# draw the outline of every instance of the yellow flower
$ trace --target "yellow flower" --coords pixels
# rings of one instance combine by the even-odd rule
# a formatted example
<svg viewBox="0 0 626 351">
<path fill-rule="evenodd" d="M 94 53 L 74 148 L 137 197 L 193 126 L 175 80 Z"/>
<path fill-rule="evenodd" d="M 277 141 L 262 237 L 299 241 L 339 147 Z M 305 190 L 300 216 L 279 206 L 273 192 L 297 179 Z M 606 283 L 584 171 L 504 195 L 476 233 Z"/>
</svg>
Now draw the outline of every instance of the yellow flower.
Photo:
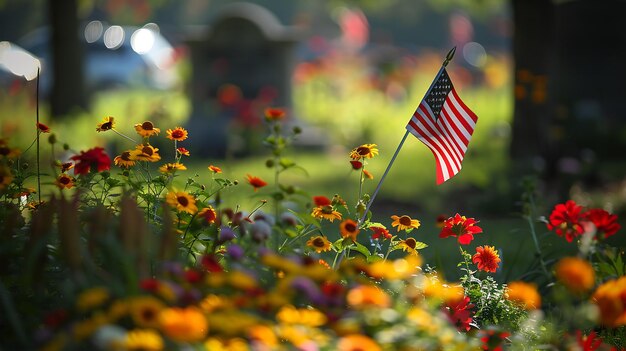
<svg viewBox="0 0 626 351">
<path fill-rule="evenodd" d="M 413 238 L 409 237 L 409 238 L 400 241 L 400 243 L 398 244 L 403 251 L 407 252 L 412 255 L 416 255 L 418 254 L 416 249 L 417 243 L 417 241 Z"/>
<path fill-rule="evenodd" d="M 162 337 L 155 331 L 151 329 L 136 329 L 128 332 L 124 340 L 124 351 L 159 351 L 164 349 L 164 343 Z"/>
<path fill-rule="evenodd" d="M 350 219 L 347 219 L 341 223 L 340 226 L 340 232 L 342 237 L 347 238 L 345 237 L 349 237 L 354 241 L 356 241 L 356 237 L 359 232 L 358 224 L 354 221 Z"/>
<path fill-rule="evenodd" d="M 319 253 L 323 252 L 328 251 L 331 249 L 331 243 L 324 236 L 318 235 L 319 236 L 312 237 L 308 240 L 306 244 L 317 252 Z"/>
<path fill-rule="evenodd" d="M 314 308 L 296 308 L 292 305 L 288 305 L 282 307 L 276 314 L 276 318 L 279 322 L 287 324 L 294 324 L 307 326 L 312 327 L 318 327 L 323 325 L 327 322 L 327 318 L 323 313 L 318 310 Z"/>
<path fill-rule="evenodd" d="M 373 285 L 359 285 L 348 292 L 346 296 L 347 301 L 350 306 L 358 308 L 363 307 L 375 307 L 386 308 L 391 305 L 391 299 L 387 293 Z"/>
<path fill-rule="evenodd" d="M 515 281 L 509 283 L 505 293 L 505 297 L 509 300 L 518 304 L 525 309 L 530 310 L 536 309 L 540 308 L 541 304 L 541 297 L 539 294 L 535 285 L 531 283 L 527 283 L 522 281 Z"/>
<path fill-rule="evenodd" d="M 182 164 L 177 162 L 175 163 L 167 163 L 163 165 L 159 168 L 159 172 L 167 174 L 170 173 L 174 173 L 178 170 L 184 170 L 188 169 Z"/>
<path fill-rule="evenodd" d="M 424 276 L 423 283 L 423 293 L 425 297 L 433 299 L 440 300 L 447 303 L 454 301 L 459 301 L 464 295 L 464 291 L 462 286 L 458 285 L 449 285 L 442 279 L 438 276 L 433 274 Z"/>
<path fill-rule="evenodd" d="M 417 255 L 408 255 L 404 258 L 400 258 L 392 261 L 390 260 L 380 260 L 373 263 L 367 267 L 366 272 L 369 276 L 377 279 L 400 280 L 404 280 L 409 278 L 418 270 L 421 263 L 421 258 Z"/>
<path fill-rule="evenodd" d="M 128 150 L 123 152 L 122 153 L 122 154 L 115 157 L 114 160 L 115 165 L 123 168 L 127 168 L 131 167 L 135 165 L 135 161 L 131 158 L 133 158 L 132 154 L 133 150 Z"/>
<path fill-rule="evenodd" d="M 209 338 L 204 344 L 207 351 L 248 351 L 250 350 L 245 340 L 240 338 L 234 338 L 225 340 L 221 340 L 214 338 Z"/>
<path fill-rule="evenodd" d="M 378 154 L 377 144 L 364 144 L 360 146 L 355 148 L 350 152 L 349 157 L 354 160 L 358 160 L 362 158 L 372 158 Z"/>
<path fill-rule="evenodd" d="M 98 124 L 96 130 L 97 132 L 101 132 L 110 130 L 114 128 L 115 127 L 114 118 L 115 117 L 109 116 L 104 118 L 103 122 Z"/>
<path fill-rule="evenodd" d="M 159 314 L 165 307 L 164 303 L 152 296 L 141 296 L 132 299 L 130 303 L 130 313 L 135 324 L 140 327 L 147 328 L 155 328 L 159 326 L 159 322 L 158 318 Z"/>
<path fill-rule="evenodd" d="M 137 145 L 136 149 L 131 151 L 130 159 L 136 161 L 143 161 L 156 162 L 160 160 L 161 158 L 158 152 L 159 149 L 152 146 L 148 144 L 141 144 Z"/>
<path fill-rule="evenodd" d="M 186 192 L 182 191 L 170 191 L 166 196 L 166 202 L 172 206 L 176 208 L 177 211 L 183 211 L 193 215 L 195 213 L 198 211 L 195 198 Z"/>
<path fill-rule="evenodd" d="M 270 347 L 270 349 L 278 344 L 278 340 L 275 334 L 271 328 L 264 325 L 259 324 L 252 327 L 248 329 L 248 337 L 258 343 L 264 346 Z"/>
<path fill-rule="evenodd" d="M 334 210 L 332 206 L 328 205 L 323 205 L 325 206 L 320 206 L 313 208 L 311 215 L 316 218 L 319 218 L 328 220 L 332 222 L 336 219 L 341 220 L 342 218 L 342 214 Z"/>
<path fill-rule="evenodd" d="M 420 221 L 416 219 L 412 219 L 412 218 L 406 215 L 401 216 L 393 215 L 391 217 L 392 221 L 393 219 L 392 226 L 393 227 L 397 227 L 398 231 L 410 229 L 417 229 L 421 225 Z"/>
<path fill-rule="evenodd" d="M 168 308 L 161 311 L 159 315 L 160 328 L 163 333 L 170 338 L 178 342 L 197 342 L 203 340 L 207 334 L 209 326 L 205 315 L 196 307 L 191 306 L 184 308 Z"/>
<path fill-rule="evenodd" d="M 109 299 L 109 292 L 106 288 L 102 287 L 95 287 L 84 291 L 77 297 L 76 306 L 79 311 L 86 311 L 100 306 Z"/>
<path fill-rule="evenodd" d="M 57 178 L 55 182 L 55 185 L 61 189 L 71 189 L 74 185 L 74 178 L 64 173 L 61 173 Z"/>
<path fill-rule="evenodd" d="M 178 141 L 182 141 L 188 138 L 188 131 L 181 127 L 177 127 L 174 129 L 169 129 L 166 131 L 168 139 Z"/>
<path fill-rule="evenodd" d="M 357 334 L 350 334 L 340 338 L 337 344 L 337 351 L 359 351 L 363 350 L 372 351 L 382 351 L 381 347 L 373 340 L 365 335 Z"/>
<path fill-rule="evenodd" d="M 575 293 L 582 293 L 591 290 L 595 284 L 595 276 L 594 269 L 588 261 L 574 257 L 564 257 L 555 266 L 555 272 L 556 278 L 572 292 Z"/>
<path fill-rule="evenodd" d="M 137 124 L 135 125 L 135 129 L 138 134 L 143 137 L 149 137 L 154 135 L 158 135 L 160 133 L 160 129 L 155 127 L 154 127 L 153 123 L 149 121 L 146 121 L 141 124 Z"/>
</svg>

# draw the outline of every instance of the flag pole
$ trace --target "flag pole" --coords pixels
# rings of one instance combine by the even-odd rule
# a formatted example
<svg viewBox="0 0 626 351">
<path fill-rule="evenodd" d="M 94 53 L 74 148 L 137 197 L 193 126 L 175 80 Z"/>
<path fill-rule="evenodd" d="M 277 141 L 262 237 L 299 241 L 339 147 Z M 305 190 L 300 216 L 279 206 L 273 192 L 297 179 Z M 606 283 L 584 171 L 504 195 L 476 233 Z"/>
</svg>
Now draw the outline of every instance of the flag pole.
<svg viewBox="0 0 626 351">
<path fill-rule="evenodd" d="M 396 158 L 406 139 L 409 133 L 408 129 L 402 138 L 389 163 L 379 182 L 366 207 L 363 215 L 359 221 L 359 225 L 363 223 L 369 211 L 370 207 L 374 200 L 381 187 L 383 182 Z M 428 89 L 425 94 L 423 99 L 427 97 L 441 75 L 448 64 L 454 56 L 456 49 L 456 45 L 448 53 L 441 67 L 433 81 Z"/>
</svg>

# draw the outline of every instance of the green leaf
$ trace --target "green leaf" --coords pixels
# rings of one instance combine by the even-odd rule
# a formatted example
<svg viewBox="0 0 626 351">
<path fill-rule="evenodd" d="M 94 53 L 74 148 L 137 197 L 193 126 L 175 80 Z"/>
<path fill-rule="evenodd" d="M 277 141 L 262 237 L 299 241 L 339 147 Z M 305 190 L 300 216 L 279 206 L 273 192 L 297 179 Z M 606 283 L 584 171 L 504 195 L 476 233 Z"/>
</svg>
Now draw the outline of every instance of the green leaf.
<svg viewBox="0 0 626 351">
<path fill-rule="evenodd" d="M 295 162 L 288 158 L 281 158 L 279 161 L 279 163 L 282 167 L 286 169 L 292 167 L 296 165 Z"/>
<path fill-rule="evenodd" d="M 354 249 L 365 256 L 368 260 L 371 255 L 371 254 L 367 247 L 357 242 L 354 243 L 356 247 Z"/>
<path fill-rule="evenodd" d="M 342 238 L 340 239 L 339 239 L 332 244 L 333 247 L 336 251 L 340 252 L 351 246 L 353 243 L 353 241 L 351 239 L 347 238 Z"/>
</svg>

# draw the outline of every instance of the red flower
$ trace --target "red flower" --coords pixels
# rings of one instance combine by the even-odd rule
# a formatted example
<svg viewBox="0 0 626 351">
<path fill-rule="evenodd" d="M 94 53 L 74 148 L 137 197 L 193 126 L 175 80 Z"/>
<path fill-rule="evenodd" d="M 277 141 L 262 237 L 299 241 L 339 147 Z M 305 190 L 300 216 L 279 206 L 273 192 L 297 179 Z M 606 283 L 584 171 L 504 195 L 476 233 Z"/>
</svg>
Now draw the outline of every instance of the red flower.
<svg viewBox="0 0 626 351">
<path fill-rule="evenodd" d="M 36 124 L 39 131 L 43 133 L 50 133 L 51 130 L 50 129 L 47 125 L 43 124 L 44 123 L 37 122 Z"/>
<path fill-rule="evenodd" d="M 581 222 L 583 219 L 581 212 L 583 207 L 570 200 L 565 203 L 556 205 L 549 217 L 549 223 L 547 223 L 547 229 L 555 231 L 557 235 L 564 236 L 568 242 L 572 242 L 574 238 L 583 234 L 584 230 Z"/>
<path fill-rule="evenodd" d="M 510 333 L 503 331 L 502 332 L 491 329 L 481 330 L 479 333 L 480 339 L 482 342 L 482 349 L 489 351 L 503 351 L 502 344 L 504 339 L 510 336 Z"/>
<path fill-rule="evenodd" d="M 201 264 L 208 272 L 215 273 L 219 273 L 223 272 L 223 268 L 222 267 L 214 256 L 210 255 L 204 255 L 201 260 Z"/>
<path fill-rule="evenodd" d="M 354 170 L 358 170 L 362 168 L 363 167 L 363 163 L 359 161 L 355 160 L 351 160 L 350 163 L 353 169 Z"/>
<path fill-rule="evenodd" d="M 450 236 L 458 237 L 458 242 L 463 245 L 469 244 L 474 238 L 474 234 L 483 233 L 482 229 L 476 225 L 477 221 L 473 218 L 467 218 L 464 216 L 462 216 L 457 213 L 454 217 L 451 217 L 444 221 L 443 228 L 439 235 L 440 238 L 446 238 Z"/>
<path fill-rule="evenodd" d="M 592 209 L 583 214 L 583 217 L 590 221 L 595 225 L 597 232 L 596 237 L 602 233 L 601 239 L 605 239 L 610 236 L 614 235 L 622 226 L 617 222 L 617 215 L 611 214 L 606 211 L 602 209 Z"/>
<path fill-rule="evenodd" d="M 472 314 L 471 310 L 474 306 L 473 304 L 469 304 L 471 298 L 465 296 L 457 301 L 451 301 L 447 303 L 443 307 L 443 311 L 448 317 L 451 322 L 461 331 L 463 330 L 468 331 L 470 330 L 470 324 L 472 321 Z"/>
<path fill-rule="evenodd" d="M 589 335 L 584 336 L 580 330 L 576 330 L 576 337 L 578 345 L 582 348 L 582 351 L 594 351 L 599 349 L 602 343 L 602 339 L 597 337 L 596 331 L 592 331 Z"/>
<path fill-rule="evenodd" d="M 96 147 L 85 151 L 81 151 L 80 155 L 75 155 L 70 158 L 71 160 L 75 161 L 74 173 L 75 175 L 82 174 L 87 174 L 95 168 L 97 172 L 101 172 L 110 169 L 111 160 L 102 147 Z"/>
<path fill-rule="evenodd" d="M 252 176 L 248 174 L 247 177 L 247 179 L 248 183 L 254 187 L 254 191 L 257 191 L 258 189 L 267 185 L 267 182 L 263 181 L 262 179 L 258 177 Z"/>
<path fill-rule="evenodd" d="M 314 196 L 313 199 L 314 202 L 316 207 L 329 206 L 331 205 L 331 200 L 324 196 Z"/>
<path fill-rule="evenodd" d="M 160 284 L 158 280 L 153 278 L 147 278 L 139 282 L 139 284 L 141 289 L 150 292 L 156 292 Z"/>
<path fill-rule="evenodd" d="M 369 229 L 373 230 L 372 239 L 377 239 L 381 237 L 384 239 L 390 239 L 393 237 L 392 236 L 386 228 L 382 227 L 370 227 Z"/>
<path fill-rule="evenodd" d="M 281 120 L 285 118 L 286 114 L 285 110 L 281 108 L 267 108 L 265 111 L 265 118 L 269 121 L 276 121 Z"/>
<path fill-rule="evenodd" d="M 495 247 L 486 245 L 484 246 L 480 246 L 476 248 L 476 254 L 472 258 L 472 262 L 476 264 L 479 270 L 482 270 L 486 272 L 490 272 L 495 273 L 501 260 Z"/>
</svg>

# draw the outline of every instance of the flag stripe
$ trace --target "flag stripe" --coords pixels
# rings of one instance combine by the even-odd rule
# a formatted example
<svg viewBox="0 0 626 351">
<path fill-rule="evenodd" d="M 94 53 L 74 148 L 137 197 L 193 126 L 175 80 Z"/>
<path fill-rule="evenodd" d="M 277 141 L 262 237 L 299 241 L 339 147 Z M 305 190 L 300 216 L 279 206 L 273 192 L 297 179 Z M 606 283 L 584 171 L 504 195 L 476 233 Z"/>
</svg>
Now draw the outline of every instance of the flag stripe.
<svg viewBox="0 0 626 351">
<path fill-rule="evenodd" d="M 458 96 L 444 68 L 429 93 L 420 104 L 406 126 L 407 129 L 430 149 L 436 161 L 437 184 L 441 184 L 458 173 L 462 167 L 462 163 L 477 122 L 477 117 L 463 102 Z M 434 115 L 433 109 L 440 115 Z"/>
</svg>

